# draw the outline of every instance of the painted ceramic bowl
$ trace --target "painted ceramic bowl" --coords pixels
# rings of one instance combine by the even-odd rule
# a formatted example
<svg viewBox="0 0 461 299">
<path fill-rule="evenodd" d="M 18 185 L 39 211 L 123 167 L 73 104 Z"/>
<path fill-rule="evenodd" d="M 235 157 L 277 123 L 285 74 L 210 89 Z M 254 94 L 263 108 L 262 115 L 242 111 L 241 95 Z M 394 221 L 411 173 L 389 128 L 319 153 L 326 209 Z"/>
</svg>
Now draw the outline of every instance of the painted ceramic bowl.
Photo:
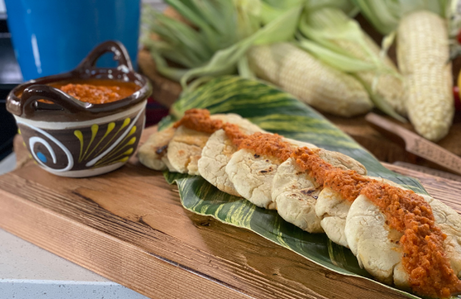
<svg viewBox="0 0 461 299">
<path fill-rule="evenodd" d="M 133 70 L 131 62 L 126 50 L 120 42 L 108 41 L 97 46 L 80 64 L 77 68 L 67 73 L 45 77 L 27 82 L 13 89 L 7 99 L 7 108 L 15 117 L 20 132 L 28 149 L 35 160 L 42 168 L 55 175 L 71 177 L 86 177 L 106 173 L 123 166 L 136 150 L 145 122 L 145 106 L 152 89 L 147 79 Z M 125 96 L 120 99 L 105 103 L 92 103 L 77 99 L 80 96 L 72 96 L 60 89 L 67 84 L 78 86 L 91 85 L 101 89 L 105 87 L 125 91 Z M 99 57 L 107 52 L 112 52 L 119 65 L 115 68 L 97 68 L 95 64 Z"/>
</svg>

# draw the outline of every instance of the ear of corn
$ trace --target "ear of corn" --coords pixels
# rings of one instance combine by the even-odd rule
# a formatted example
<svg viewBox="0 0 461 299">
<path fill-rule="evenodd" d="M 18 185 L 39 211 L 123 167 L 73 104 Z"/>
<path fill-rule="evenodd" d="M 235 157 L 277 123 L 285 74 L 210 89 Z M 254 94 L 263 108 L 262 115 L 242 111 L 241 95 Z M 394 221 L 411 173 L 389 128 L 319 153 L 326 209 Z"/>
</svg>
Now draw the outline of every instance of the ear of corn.
<svg viewBox="0 0 461 299">
<path fill-rule="evenodd" d="M 436 14 L 428 11 L 418 11 L 407 15 L 400 22 L 397 34 L 397 51 L 399 67 L 404 77 L 405 99 L 409 117 L 417 132 L 429 140 L 437 141 L 446 135 L 452 122 L 454 111 L 451 65 L 449 61 L 449 46 L 446 22 Z"/>
<path fill-rule="evenodd" d="M 376 106 L 394 117 L 399 118 L 393 110 L 402 115 L 406 115 L 406 109 L 402 97 L 402 83 L 399 77 L 397 68 L 389 58 L 381 53 L 380 49 L 372 39 L 364 32 L 361 29 L 357 22 L 338 9 L 330 7 L 327 7 L 304 13 L 299 28 L 302 34 L 314 41 L 327 48 L 345 56 L 361 60 L 374 66 L 373 69 L 362 71 L 350 70 L 365 86 L 370 93 L 370 96 Z M 327 58 L 324 62 L 328 63 Z"/>
<path fill-rule="evenodd" d="M 257 76 L 276 85 L 286 91 L 294 95 L 300 100 L 320 110 L 337 115 L 349 117 L 367 112 L 373 107 L 367 93 L 361 84 L 353 77 L 335 69 L 319 61 L 306 52 L 289 43 L 277 43 L 272 45 L 256 46 L 251 48 L 248 54 L 249 62 L 250 66 Z"/>
</svg>

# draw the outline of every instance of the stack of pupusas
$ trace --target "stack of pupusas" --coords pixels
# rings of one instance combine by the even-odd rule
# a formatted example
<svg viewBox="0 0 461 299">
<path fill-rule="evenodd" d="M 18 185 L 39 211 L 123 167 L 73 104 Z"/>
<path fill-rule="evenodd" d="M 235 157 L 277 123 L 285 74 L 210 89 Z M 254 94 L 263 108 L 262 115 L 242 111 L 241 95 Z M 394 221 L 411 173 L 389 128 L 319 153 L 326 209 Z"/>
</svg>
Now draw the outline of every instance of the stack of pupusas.
<svg viewBox="0 0 461 299">
<path fill-rule="evenodd" d="M 200 175 L 221 191 L 244 198 L 261 208 L 276 209 L 282 218 L 310 233 L 326 233 L 333 242 L 351 249 L 361 265 L 378 280 L 426 296 L 444 298 L 461 292 L 461 234 L 461 216 L 443 203 L 426 195 L 417 194 L 385 179 L 368 177 L 366 168 L 355 160 L 341 153 L 324 150 L 313 145 L 266 132 L 250 122 L 235 114 L 219 114 L 210 116 L 207 110 L 192 109 L 186 112 L 185 116 L 171 128 L 155 133 L 140 147 L 138 156 L 141 162 L 152 169 Z"/>
</svg>

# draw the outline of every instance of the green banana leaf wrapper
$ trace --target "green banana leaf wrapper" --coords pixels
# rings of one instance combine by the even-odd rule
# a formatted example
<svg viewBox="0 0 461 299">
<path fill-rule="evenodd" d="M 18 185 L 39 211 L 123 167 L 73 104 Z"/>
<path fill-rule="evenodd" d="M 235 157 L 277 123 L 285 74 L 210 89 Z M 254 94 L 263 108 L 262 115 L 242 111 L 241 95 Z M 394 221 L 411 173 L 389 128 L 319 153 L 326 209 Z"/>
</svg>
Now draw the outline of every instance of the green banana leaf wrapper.
<svg viewBox="0 0 461 299">
<path fill-rule="evenodd" d="M 207 108 L 212 114 L 221 113 L 236 113 L 258 125 L 265 130 L 291 138 L 315 144 L 319 147 L 345 154 L 362 163 L 367 169 L 369 175 L 388 179 L 418 193 L 428 194 L 418 180 L 397 174 L 384 167 L 380 162 L 348 136 L 315 111 L 285 92 L 255 80 L 250 80 L 234 76 L 225 76 L 216 78 L 192 92 L 181 97 L 172 108 L 170 116 L 164 118 L 160 124 L 160 129 L 164 129 L 180 118 L 186 110 L 193 108 Z M 360 268 L 356 259 L 349 249 L 332 243 L 325 234 L 313 234 L 306 232 L 283 220 L 275 211 L 257 207 L 243 198 L 235 197 L 220 191 L 199 176 L 191 176 L 177 173 L 165 172 L 164 176 L 170 184 L 177 183 L 182 204 L 186 209 L 198 214 L 213 217 L 227 224 L 248 229 L 265 238 L 297 253 L 313 262 L 323 266 L 330 270 L 344 275 L 364 277 L 374 283 L 378 283 L 365 270 Z M 382 284 L 411 298 L 420 298 L 420 297 Z"/>
</svg>

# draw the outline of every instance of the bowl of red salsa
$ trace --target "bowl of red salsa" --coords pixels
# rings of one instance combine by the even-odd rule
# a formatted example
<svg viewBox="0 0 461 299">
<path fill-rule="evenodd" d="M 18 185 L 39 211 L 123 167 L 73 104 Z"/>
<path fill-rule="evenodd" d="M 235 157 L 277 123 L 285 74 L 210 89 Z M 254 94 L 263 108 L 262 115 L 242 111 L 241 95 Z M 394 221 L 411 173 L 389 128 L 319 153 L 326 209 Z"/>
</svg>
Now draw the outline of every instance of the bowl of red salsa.
<svg viewBox="0 0 461 299">
<path fill-rule="evenodd" d="M 87 177 L 110 172 L 124 165 L 136 150 L 145 122 L 145 107 L 152 90 L 148 79 L 134 71 L 125 47 L 117 41 L 107 41 L 98 46 L 72 71 L 62 74 L 44 77 L 21 84 L 11 91 L 7 98 L 7 110 L 14 115 L 25 145 L 38 165 L 49 172 L 59 176 L 76 177 Z M 118 63 L 117 68 L 96 68 L 96 61 L 106 52 L 111 52 Z"/>
</svg>

